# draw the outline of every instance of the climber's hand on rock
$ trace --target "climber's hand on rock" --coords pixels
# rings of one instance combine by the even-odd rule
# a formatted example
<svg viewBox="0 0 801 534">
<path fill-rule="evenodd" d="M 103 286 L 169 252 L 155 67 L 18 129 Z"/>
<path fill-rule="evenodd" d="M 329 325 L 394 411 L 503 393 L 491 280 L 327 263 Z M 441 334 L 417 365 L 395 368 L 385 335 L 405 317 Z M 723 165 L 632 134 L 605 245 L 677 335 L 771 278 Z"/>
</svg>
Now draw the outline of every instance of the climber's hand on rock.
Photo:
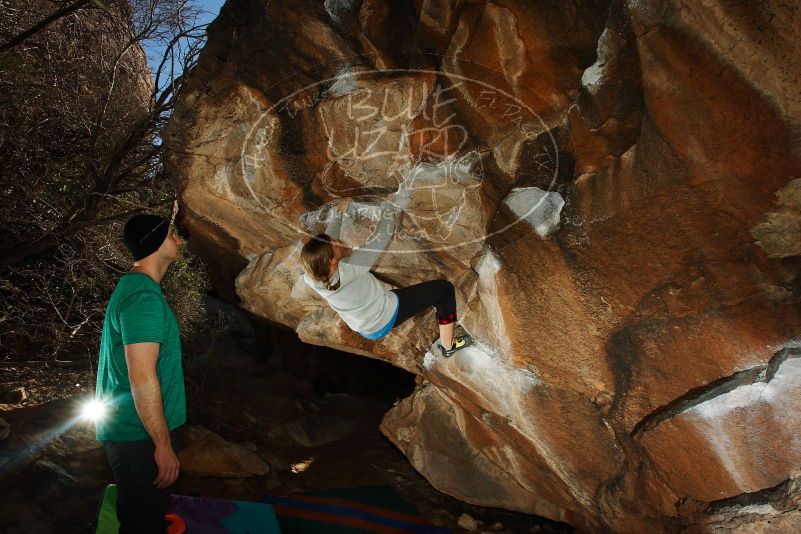
<svg viewBox="0 0 801 534">
<path fill-rule="evenodd" d="M 351 202 L 351 198 L 345 198 L 339 202 L 338 207 L 337 205 L 337 210 L 342 214 L 346 213 L 349 206 Z"/>
<path fill-rule="evenodd" d="M 390 201 L 392 205 L 399 209 L 403 210 L 407 208 L 411 200 L 411 191 L 407 189 L 404 189 L 397 192 L 394 196 L 394 198 Z"/>
</svg>

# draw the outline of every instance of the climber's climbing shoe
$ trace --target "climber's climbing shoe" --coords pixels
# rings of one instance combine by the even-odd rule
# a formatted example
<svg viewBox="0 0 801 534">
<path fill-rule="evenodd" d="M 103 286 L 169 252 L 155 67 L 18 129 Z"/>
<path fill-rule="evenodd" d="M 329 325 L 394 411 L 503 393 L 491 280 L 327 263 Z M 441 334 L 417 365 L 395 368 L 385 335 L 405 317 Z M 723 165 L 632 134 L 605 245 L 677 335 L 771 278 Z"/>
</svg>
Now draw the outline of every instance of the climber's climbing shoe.
<svg viewBox="0 0 801 534">
<path fill-rule="evenodd" d="M 462 336 L 454 337 L 452 343 L 451 349 L 445 349 L 441 344 L 438 340 L 437 344 L 442 355 L 447 358 L 451 356 L 456 352 L 467 346 L 471 343 L 472 339 L 469 335 L 464 335 Z"/>
</svg>

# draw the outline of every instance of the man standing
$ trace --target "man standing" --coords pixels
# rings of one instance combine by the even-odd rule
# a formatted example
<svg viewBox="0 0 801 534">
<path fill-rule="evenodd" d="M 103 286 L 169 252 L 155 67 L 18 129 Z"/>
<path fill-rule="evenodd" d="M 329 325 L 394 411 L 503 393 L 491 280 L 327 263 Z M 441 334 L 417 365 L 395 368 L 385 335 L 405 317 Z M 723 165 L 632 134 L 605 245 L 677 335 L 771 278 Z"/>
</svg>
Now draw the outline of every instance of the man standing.
<svg viewBox="0 0 801 534">
<path fill-rule="evenodd" d="M 117 514 L 121 525 L 120 533 L 150 534 L 166 532 L 165 513 L 169 497 L 167 489 L 178 477 L 180 465 L 172 446 L 170 432 L 186 421 L 186 405 L 179 330 L 175 317 L 161 290 L 160 282 L 170 266 L 179 258 L 180 240 L 174 233 L 169 220 L 162 217 L 147 214 L 134 216 L 125 225 L 123 238 L 134 259 L 133 269 L 121 277 L 109 301 L 106 311 L 101 341 L 95 397 L 106 406 L 108 415 L 96 424 L 96 438 L 104 444 L 118 490 Z"/>
</svg>

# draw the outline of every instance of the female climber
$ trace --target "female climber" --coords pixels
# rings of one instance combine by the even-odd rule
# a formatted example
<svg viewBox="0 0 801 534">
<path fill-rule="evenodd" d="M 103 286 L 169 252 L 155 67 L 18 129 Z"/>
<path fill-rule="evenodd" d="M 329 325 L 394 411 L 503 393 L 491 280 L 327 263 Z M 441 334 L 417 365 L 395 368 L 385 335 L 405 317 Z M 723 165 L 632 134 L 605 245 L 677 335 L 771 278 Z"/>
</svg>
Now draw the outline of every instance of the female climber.
<svg viewBox="0 0 801 534">
<path fill-rule="evenodd" d="M 387 202 L 381 205 L 380 220 L 373 234 L 362 247 L 352 251 L 338 239 L 343 217 L 351 215 L 350 203 L 346 201 L 330 212 L 331 217 L 324 233 L 318 234 L 304 245 L 301 252 L 301 261 L 304 271 L 304 281 L 326 300 L 350 328 L 366 338 L 375 340 L 383 338 L 393 328 L 433 306 L 439 326 L 440 337 L 437 346 L 443 357 L 449 357 L 470 343 L 469 336 L 453 337 L 454 324 L 457 318 L 454 286 L 449 281 L 441 279 L 429 281 L 403 288 L 388 290 L 374 277 L 370 270 L 392 237 L 396 220 L 395 206 Z"/>
</svg>

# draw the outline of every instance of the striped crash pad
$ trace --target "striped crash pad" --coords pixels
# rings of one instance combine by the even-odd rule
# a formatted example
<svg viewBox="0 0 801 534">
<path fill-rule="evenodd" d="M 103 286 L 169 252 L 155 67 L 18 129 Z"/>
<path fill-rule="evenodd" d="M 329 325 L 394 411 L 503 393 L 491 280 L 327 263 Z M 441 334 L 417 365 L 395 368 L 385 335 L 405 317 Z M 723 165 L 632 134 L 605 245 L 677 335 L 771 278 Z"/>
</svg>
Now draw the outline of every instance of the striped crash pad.
<svg viewBox="0 0 801 534">
<path fill-rule="evenodd" d="M 262 503 L 203 498 L 171 495 L 167 516 L 171 523 L 167 530 L 169 534 L 272 534 L 281 532 L 275 515 L 271 506 Z M 96 534 L 118 534 L 119 526 L 116 513 L 117 491 L 116 485 L 111 485 L 106 487 L 99 511 Z"/>
<path fill-rule="evenodd" d="M 433 525 L 402 498 L 395 490 L 388 486 L 373 486 L 371 487 L 338 489 L 299 494 L 292 494 L 286 497 L 266 496 L 262 498 L 262 502 L 272 505 L 283 534 L 323 534 L 392 533 L 446 534 L 449 530 Z"/>
</svg>

